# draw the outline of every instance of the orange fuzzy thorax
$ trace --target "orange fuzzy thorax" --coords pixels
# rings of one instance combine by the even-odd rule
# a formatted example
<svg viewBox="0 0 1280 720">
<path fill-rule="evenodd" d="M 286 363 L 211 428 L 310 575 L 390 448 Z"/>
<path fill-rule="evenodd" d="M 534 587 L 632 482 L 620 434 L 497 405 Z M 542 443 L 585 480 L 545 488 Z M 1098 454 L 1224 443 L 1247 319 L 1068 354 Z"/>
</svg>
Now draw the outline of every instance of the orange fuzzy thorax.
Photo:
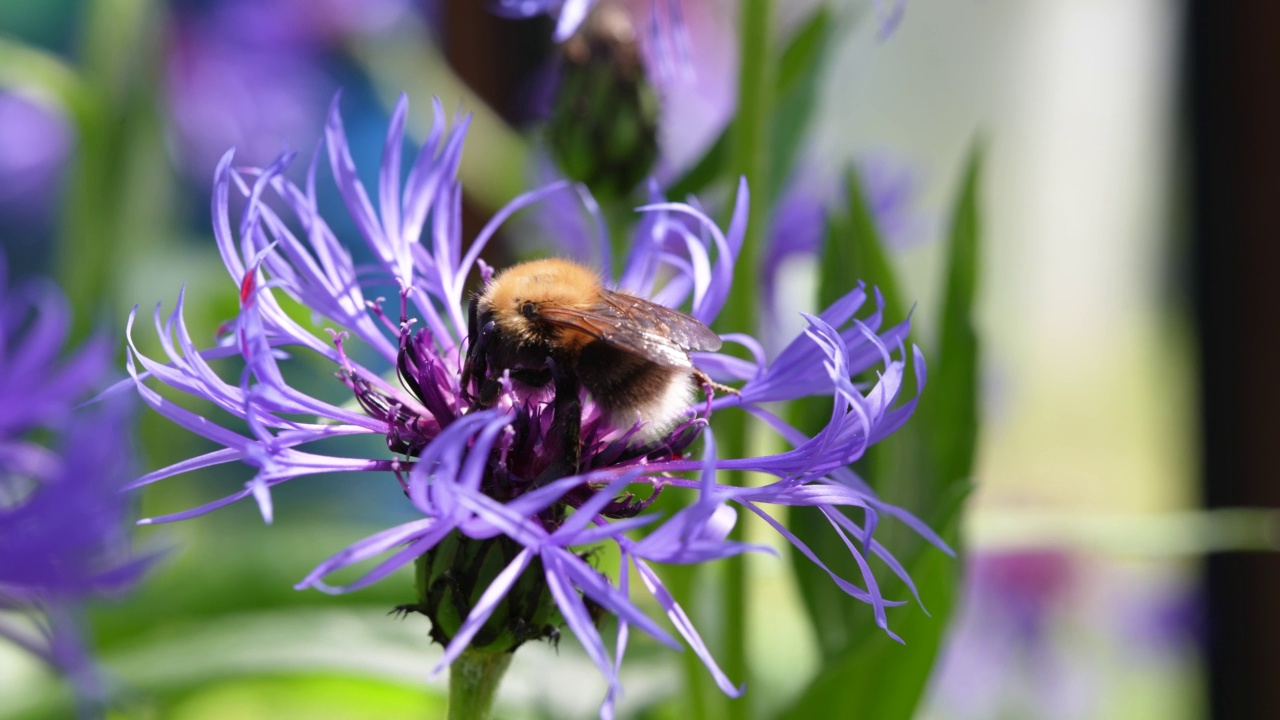
<svg viewBox="0 0 1280 720">
<path fill-rule="evenodd" d="M 507 269 L 498 274 L 487 287 L 480 298 L 481 307 L 491 308 L 500 331 L 511 337 L 532 341 L 536 336 L 522 312 L 522 306 L 528 301 L 537 306 L 547 303 L 576 308 L 587 308 L 598 303 L 602 284 L 595 272 L 574 262 L 554 258 L 527 262 Z M 565 349 L 575 349 L 591 341 L 591 337 L 583 333 L 570 330 L 562 330 L 558 343 Z"/>
</svg>

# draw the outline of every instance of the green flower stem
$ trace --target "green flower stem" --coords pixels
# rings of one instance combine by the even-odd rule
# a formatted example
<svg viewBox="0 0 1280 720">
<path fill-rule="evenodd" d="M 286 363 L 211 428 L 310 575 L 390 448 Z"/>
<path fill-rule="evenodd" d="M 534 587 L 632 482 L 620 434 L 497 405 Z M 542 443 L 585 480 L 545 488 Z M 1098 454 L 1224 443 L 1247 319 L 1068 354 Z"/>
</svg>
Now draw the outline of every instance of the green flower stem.
<svg viewBox="0 0 1280 720">
<path fill-rule="evenodd" d="M 737 332 L 753 332 L 757 329 L 759 268 L 769 222 L 768 179 L 771 93 L 774 84 L 771 45 L 772 0 L 744 0 L 741 7 L 741 50 L 738 92 L 739 105 L 731 140 L 731 165 L 734 175 L 745 176 L 751 192 L 749 221 L 742 250 L 736 264 L 733 287 L 725 308 L 725 329 Z M 737 556 L 726 561 L 723 589 L 724 636 L 726 640 L 724 666 L 733 683 L 750 683 L 747 658 L 748 636 L 747 609 L 747 569 L 744 556 Z M 748 449 L 748 423 L 744 412 L 723 413 L 719 421 L 717 436 L 722 456 L 743 457 Z M 753 716 L 749 694 L 729 704 L 726 716 L 732 720 L 744 720 Z M 732 485 L 747 484 L 746 473 L 733 472 L 725 479 Z M 742 543 L 744 523 L 739 521 L 729 538 Z"/>
<path fill-rule="evenodd" d="M 94 0 L 88 4 L 81 42 L 84 51 L 76 86 L 67 85 L 62 94 L 78 140 L 62 200 L 54 274 L 73 307 L 73 336 L 80 337 L 122 315 L 131 301 L 124 300 L 124 269 L 136 266 L 139 258 L 151 256 L 172 237 L 172 172 L 164 149 L 162 121 L 156 107 L 163 13 L 156 0 Z"/>
<path fill-rule="evenodd" d="M 715 690 L 705 666 L 696 653 L 687 650 L 680 654 L 684 676 L 682 703 L 678 717 L 688 720 L 706 720 L 710 717 L 708 703 L 709 698 L 719 699 L 717 690 L 714 696 L 710 691 Z M 669 592 L 684 604 L 686 612 L 692 612 L 698 568 L 691 565 L 672 565 L 665 568 L 663 578 Z"/>
<path fill-rule="evenodd" d="M 504 652 L 496 653 L 466 650 L 451 664 L 449 672 L 449 685 L 448 720 L 486 720 L 490 718 L 498 687 L 513 658 L 513 654 Z"/>
</svg>

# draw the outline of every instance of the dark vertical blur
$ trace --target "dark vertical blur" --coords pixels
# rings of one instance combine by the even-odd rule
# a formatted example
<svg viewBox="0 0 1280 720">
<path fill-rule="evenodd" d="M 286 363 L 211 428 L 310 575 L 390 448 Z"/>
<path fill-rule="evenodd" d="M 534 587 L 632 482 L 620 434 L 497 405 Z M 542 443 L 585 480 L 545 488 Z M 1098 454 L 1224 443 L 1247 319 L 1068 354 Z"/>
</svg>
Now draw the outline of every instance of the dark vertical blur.
<svg viewBox="0 0 1280 720">
<path fill-rule="evenodd" d="M 442 44 L 447 59 L 458 76 L 482 99 L 510 124 L 519 125 L 528 120 L 528 103 L 524 102 L 530 83 L 541 70 L 550 52 L 551 23 L 544 18 L 515 22 L 492 13 L 490 3 L 467 0 L 446 0 L 440 10 L 443 23 Z"/>
<path fill-rule="evenodd" d="M 551 22 L 543 17 L 534 20 L 516 21 L 500 17 L 491 11 L 491 3 L 472 0 L 443 0 L 438 9 L 442 47 L 450 67 L 484 102 L 509 124 L 518 127 L 532 119 L 533 109 L 540 104 L 537 97 L 551 52 Z M 464 196 L 463 219 L 464 243 L 476 235 L 493 213 L 479 209 Z M 485 254 L 487 261 L 494 262 L 493 252 L 502 248 L 492 246 Z"/>
<path fill-rule="evenodd" d="M 1273 351 L 1280 339 L 1280 4 L 1271 0 L 1238 1 L 1192 0 L 1188 12 L 1186 93 L 1191 153 L 1192 253 L 1201 366 L 1204 499 L 1207 507 L 1240 506 L 1280 507 L 1280 475 L 1275 462 L 1280 445 L 1280 357 Z M 1262 717 L 1280 706 L 1280 555 L 1260 554 L 1217 554 L 1208 559 L 1207 582 L 1211 709 L 1214 718 Z"/>
</svg>

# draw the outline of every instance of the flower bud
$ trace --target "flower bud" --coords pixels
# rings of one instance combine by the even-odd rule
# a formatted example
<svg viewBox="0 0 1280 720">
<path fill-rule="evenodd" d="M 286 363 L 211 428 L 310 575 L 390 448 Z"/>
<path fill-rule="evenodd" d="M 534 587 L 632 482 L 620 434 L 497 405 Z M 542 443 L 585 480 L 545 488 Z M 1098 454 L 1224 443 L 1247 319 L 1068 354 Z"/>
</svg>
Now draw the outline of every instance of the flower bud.
<svg viewBox="0 0 1280 720">
<path fill-rule="evenodd" d="M 593 193 L 606 197 L 626 195 L 649 174 L 658 155 L 657 133 L 658 103 L 656 93 L 646 78 L 634 28 L 625 10 L 616 3 L 602 1 L 575 35 L 563 44 L 560 82 L 547 128 L 548 145 L 557 164 L 566 177 L 586 184 Z"/>
</svg>

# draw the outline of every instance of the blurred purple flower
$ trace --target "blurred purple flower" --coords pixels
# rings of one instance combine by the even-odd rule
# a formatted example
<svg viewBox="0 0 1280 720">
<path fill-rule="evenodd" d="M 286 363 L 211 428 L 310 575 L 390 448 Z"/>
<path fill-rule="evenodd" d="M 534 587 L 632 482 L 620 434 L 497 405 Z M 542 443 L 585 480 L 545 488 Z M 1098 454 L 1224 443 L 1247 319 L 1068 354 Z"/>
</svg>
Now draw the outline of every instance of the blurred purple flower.
<svg viewBox="0 0 1280 720">
<path fill-rule="evenodd" d="M 1109 558 L 1076 553 L 1059 547 L 978 551 L 968 556 L 963 598 L 930 683 L 928 709 L 921 716 L 979 720 L 998 717 L 1034 717 L 1050 719 L 1093 718 L 1130 699 L 1136 676 L 1142 685 L 1161 674 L 1161 687 L 1184 682 L 1199 671 L 1200 616 L 1195 575 L 1179 562 Z M 1120 682 L 1116 670 L 1129 678 Z"/>
<path fill-rule="evenodd" d="M 774 212 L 771 231 L 761 266 L 764 274 L 761 279 L 764 298 L 762 305 L 766 312 L 763 334 L 772 347 L 781 325 L 778 285 L 785 262 L 797 256 L 814 257 L 821 251 L 826 231 L 828 214 L 847 205 L 848 190 L 844 181 L 835 179 L 827 169 L 811 166 L 800 169 L 787 186 Z M 890 250 L 902 250 L 928 237 L 932 231 L 932 221 L 917 208 L 917 178 L 909 166 L 890 155 L 879 153 L 867 156 L 853 163 L 859 183 L 881 240 Z"/>
<path fill-rule="evenodd" d="M 233 0 L 229 2 L 220 2 L 226 18 L 240 26 L 238 35 L 262 45 L 285 43 L 298 47 L 310 47 L 317 50 L 327 49 L 355 34 L 379 33 L 387 30 L 411 10 L 412 0 Z"/>
<path fill-rule="evenodd" d="M 1089 717 L 1096 708 L 1096 678 L 1055 650 L 1051 632 L 1061 620 L 1061 614 L 1079 594 L 1079 569 L 1075 560 L 1062 550 L 1030 550 L 1026 551 L 976 553 L 969 555 L 964 597 L 932 680 L 931 696 L 951 717 L 976 719 L 1032 714 L 1047 718 Z"/>
<path fill-rule="evenodd" d="M 45 452 L 21 439 L 24 434 L 39 427 L 55 427 L 66 418 L 72 407 L 102 380 L 109 363 L 109 349 L 102 337 L 93 338 L 66 360 L 58 360 L 67 339 L 70 311 L 65 298 L 51 281 L 35 280 L 10 288 L 5 258 L 0 254 L 0 396 L 5 399 L 0 405 L 0 458 L 33 467 L 40 464 Z"/>
<path fill-rule="evenodd" d="M 676 649 L 682 645 L 630 600 L 627 579 L 632 569 L 726 694 L 741 692 L 717 667 L 702 640 L 650 564 L 703 562 L 760 549 L 726 540 L 740 507 L 757 514 L 823 568 L 822 561 L 762 508 L 766 505 L 820 506 L 862 570 L 862 586 L 831 574 L 849 595 L 872 605 L 878 624 L 888 630 L 885 608 L 903 603 L 882 598 L 867 556 L 872 555 L 911 585 L 902 568 L 871 535 L 881 513 L 899 518 L 946 551 L 943 541 L 907 512 L 884 504 L 846 467 L 909 418 L 917 400 L 899 402 L 904 380 L 906 322 L 881 331 L 881 306 L 857 319 L 869 296 L 861 285 L 820 315 L 806 318 L 810 326 L 768 365 L 756 340 L 736 333 L 722 337 L 745 348 L 752 362 L 720 353 L 694 353 L 695 364 L 721 382 L 742 381 L 740 393 L 691 406 L 675 428 L 653 437 L 640 426 L 616 428 L 589 395 L 582 401 L 578 466 L 565 469 L 561 401 L 508 381 L 487 410 L 470 403 L 478 385 L 464 386 L 460 372 L 468 336 L 463 284 L 475 269 L 487 283 L 493 272 L 477 258 L 500 224 L 530 204 L 577 189 L 562 182 L 525 194 L 501 210 L 464 251 L 460 230 L 461 188 L 455 178 L 468 117 L 449 127 L 437 101 L 434 127 L 402 183 L 401 152 L 408 103 L 402 98 L 392 117 L 376 191 L 372 197 L 358 179 L 335 98 L 326 130 L 329 163 L 348 211 L 376 262 L 372 267 L 357 267 L 316 203 L 315 156 L 301 186 L 283 177 L 289 154 L 266 169 L 234 169 L 230 152 L 216 168 L 212 208 L 215 234 L 226 268 L 241 292 L 241 309 L 222 347 L 196 350 L 182 318 L 183 298 L 166 320 L 156 308 L 155 324 L 167 356 L 160 362 L 142 354 L 130 339 L 129 371 L 143 399 L 162 414 L 223 448 L 151 473 L 132 483 L 136 487 L 200 468 L 238 461 L 256 470 L 241 490 L 199 507 L 143 522 L 181 521 L 253 495 L 267 523 L 273 518 L 271 487 L 304 475 L 347 471 L 375 473 L 397 481 L 422 517 L 362 540 L 317 566 L 298 586 L 339 593 L 365 587 L 455 538 L 506 543 L 505 568 L 478 587 L 455 629 L 436 638 L 447 645 L 441 670 L 490 627 L 495 611 L 534 577 L 611 685 L 600 714 L 610 717 L 618 692 L 618 671 L 631 625 Z M 694 205 L 657 200 L 646 206 L 623 270 L 610 284 L 712 323 L 724 304 L 746 224 L 747 188 L 740 184 L 730 226 L 724 232 Z M 718 457 L 706 420 L 711 411 L 745 411 L 765 419 L 793 448 L 767 457 Z M 281 365 L 287 349 L 327 358 L 355 397 L 359 410 L 318 400 L 285 382 Z M 835 396 L 830 424 L 814 437 L 806 437 L 769 412 L 763 405 L 816 393 Z M 184 409 L 147 385 L 148 378 L 212 402 L 249 429 L 240 433 Z M 385 438 L 389 452 L 350 458 L 302 449 L 326 438 L 371 434 Z M 614 544 L 622 557 L 617 584 L 587 563 L 578 547 L 603 542 Z M 691 503 L 665 520 L 645 510 L 663 489 L 688 492 Z M 721 469 L 755 470 L 777 478 L 762 487 L 735 487 L 716 482 Z M 331 587 L 323 578 L 338 570 L 385 555 L 385 559 L 347 587 Z M 593 620 L 603 610 L 619 618 L 615 655 L 611 658 Z M 319 336 L 285 309 L 297 302 L 331 325 Z M 243 359 L 244 372 L 225 381 L 208 362 L 231 355 Z M 518 624 L 507 627 L 516 645 L 547 631 Z M 877 383 L 857 387 L 850 379 L 879 366 Z M 230 217 L 231 194 L 247 199 L 237 224 Z M 866 517 L 861 525 L 843 513 L 842 507 L 859 508 Z M 379 294 L 396 293 L 399 303 L 388 313 Z M 699 436 L 706 438 L 701 460 L 688 455 Z M 923 360 L 914 348 L 918 388 L 924 385 Z M 626 535 L 640 526 L 655 526 L 642 540 Z M 606 238 L 598 238 L 603 267 L 609 267 Z M 699 472 L 698 479 L 681 479 L 678 472 Z M 356 359 L 380 359 L 380 368 Z"/>
<path fill-rule="evenodd" d="M 71 149 L 72 135 L 64 118 L 47 108 L 15 94 L 0 92 L 0 214 L 15 216 L 24 221 L 34 220 L 51 211 L 61 171 Z"/>
<path fill-rule="evenodd" d="M 180 19 L 171 36 L 168 57 L 166 87 L 179 164 L 186 173 L 203 178 L 206 171 L 229 145 L 237 146 L 249 158 L 270 158 L 297 139 L 315 133 L 314 117 L 324 101 L 326 80 L 307 48 L 283 44 L 259 46 L 228 33 L 224 22 Z"/>
<path fill-rule="evenodd" d="M 892 250 L 905 250 L 929 239 L 936 231 L 934 220 L 921 211 L 918 204 L 920 192 L 918 172 L 912 166 L 900 158 L 885 152 L 867 154 L 855 161 L 855 167 L 882 241 Z"/>
<path fill-rule="evenodd" d="M 0 635 L 33 653 L 70 678 L 88 712 L 103 700 L 103 689 L 79 628 L 82 605 L 91 598 L 120 592 L 137 581 L 149 561 L 129 555 L 127 497 L 119 492 L 131 473 L 127 434 L 128 420 L 122 401 L 115 400 L 77 411 L 72 406 L 102 379 L 111 357 L 101 338 L 89 341 L 68 360 L 59 361 L 68 326 L 65 301 L 51 284 L 31 283 L 11 290 L 7 285 L 7 272 L 0 256 L 0 395 L 6 399 L 0 410 L 0 610 L 20 611 L 31 616 L 31 627 L 0 621 Z M 48 448 L 31 438 L 33 431 L 46 431 L 61 439 L 62 448 Z"/>
<path fill-rule="evenodd" d="M 765 264 L 771 266 L 795 254 L 815 254 L 820 250 L 825 232 L 827 212 L 847 204 L 848 190 L 845 182 L 822 168 L 802 168 L 786 187 L 775 214 Z M 915 171 L 903 161 L 883 153 L 862 157 L 854 163 L 858 181 L 881 240 L 892 250 L 906 249 L 926 238 L 932 226 L 917 208 L 918 183 Z"/>
<path fill-rule="evenodd" d="M 186 171 L 203 182 L 228 146 L 235 146 L 242 157 L 264 163 L 303 137 L 313 137 L 319 129 L 318 118 L 335 85 L 324 69 L 325 55 L 350 35 L 383 31 L 409 10 L 409 0 L 233 0 L 211 4 L 207 9 L 176 14 L 170 36 L 166 72 L 166 89 L 180 163 Z"/>
</svg>

